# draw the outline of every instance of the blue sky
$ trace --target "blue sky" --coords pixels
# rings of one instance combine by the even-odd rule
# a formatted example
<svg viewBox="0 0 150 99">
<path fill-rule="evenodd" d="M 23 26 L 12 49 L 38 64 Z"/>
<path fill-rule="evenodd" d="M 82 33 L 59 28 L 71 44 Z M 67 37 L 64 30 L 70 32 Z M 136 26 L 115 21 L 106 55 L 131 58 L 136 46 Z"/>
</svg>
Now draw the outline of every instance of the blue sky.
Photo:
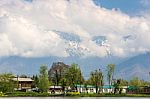
<svg viewBox="0 0 150 99">
<path fill-rule="evenodd" d="M 96 5 L 99 6 L 109 9 L 118 8 L 123 12 L 130 15 L 140 15 L 140 12 L 144 10 L 146 10 L 146 11 L 150 9 L 150 0 L 93 0 Z M 31 2 L 34 0 L 24 0 L 27 1 Z"/>
<path fill-rule="evenodd" d="M 119 8 L 121 11 L 130 15 L 140 15 L 141 11 L 145 10 L 149 10 L 150 8 L 150 0 L 92 0 L 94 1 L 96 5 L 100 5 L 105 8 L 110 9 L 115 8 Z"/>
</svg>

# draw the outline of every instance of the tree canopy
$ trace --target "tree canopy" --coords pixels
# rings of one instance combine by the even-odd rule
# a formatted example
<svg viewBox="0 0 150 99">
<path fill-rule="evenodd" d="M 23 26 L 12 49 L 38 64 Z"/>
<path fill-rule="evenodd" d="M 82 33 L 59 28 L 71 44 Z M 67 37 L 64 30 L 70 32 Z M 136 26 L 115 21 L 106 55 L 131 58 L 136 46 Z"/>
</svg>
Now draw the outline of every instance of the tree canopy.
<svg viewBox="0 0 150 99">
<path fill-rule="evenodd" d="M 12 92 L 13 91 L 15 86 L 15 82 L 12 81 L 12 79 L 14 76 L 13 75 L 8 73 L 9 74 L 4 73 L 6 74 L 0 74 L 0 91 L 3 92 Z"/>
<path fill-rule="evenodd" d="M 39 91 L 43 92 L 47 92 L 48 90 L 49 85 L 48 74 L 47 66 L 43 65 L 41 65 L 39 72 L 39 81 L 38 88 L 39 86 Z"/>
</svg>

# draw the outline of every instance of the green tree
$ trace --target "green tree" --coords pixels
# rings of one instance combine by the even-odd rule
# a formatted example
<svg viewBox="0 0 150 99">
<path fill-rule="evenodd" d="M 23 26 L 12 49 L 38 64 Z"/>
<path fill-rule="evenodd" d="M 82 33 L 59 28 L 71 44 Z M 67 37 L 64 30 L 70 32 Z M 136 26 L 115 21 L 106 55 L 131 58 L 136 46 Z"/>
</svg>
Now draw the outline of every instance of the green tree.
<svg viewBox="0 0 150 99">
<path fill-rule="evenodd" d="M 127 80 L 121 79 L 120 80 L 120 85 L 123 86 L 128 86 L 129 82 Z"/>
<path fill-rule="evenodd" d="M 38 87 L 39 82 L 39 78 L 38 75 L 33 75 L 32 79 L 33 79 L 34 82 L 33 83 L 32 87 L 34 88 Z"/>
<path fill-rule="evenodd" d="M 99 89 L 99 91 L 102 91 L 100 90 L 102 87 L 103 86 L 103 74 L 102 74 L 102 71 L 99 69 L 99 70 L 95 70 L 95 71 L 93 71 L 90 73 L 90 77 L 88 81 L 90 85 L 91 84 L 94 85 L 96 87 L 96 93 L 98 93 L 98 89 Z M 99 88 L 100 88 L 100 89 Z"/>
<path fill-rule="evenodd" d="M 48 72 L 49 76 L 49 80 L 52 81 L 53 85 L 62 85 L 63 81 L 64 81 L 64 77 L 66 72 L 69 67 L 69 66 L 65 64 L 62 62 L 56 62 L 58 63 L 53 63 L 53 64 L 49 70 Z"/>
<path fill-rule="evenodd" d="M 27 78 L 27 75 L 23 74 L 18 77 L 22 78 Z"/>
<path fill-rule="evenodd" d="M 138 78 L 139 77 L 133 77 L 135 78 L 131 79 L 129 85 L 137 87 L 142 85 L 143 81 Z"/>
<path fill-rule="evenodd" d="M 3 93 L 8 92 L 12 92 L 14 90 L 15 82 L 12 81 L 12 78 L 15 77 L 11 74 L 0 74 L 0 92 L 5 92 Z"/>
<path fill-rule="evenodd" d="M 120 87 L 121 81 L 121 79 L 119 79 L 115 82 L 114 83 L 113 87 L 114 85 L 114 94 L 116 94 L 119 90 L 120 95 L 122 90 Z"/>
<path fill-rule="evenodd" d="M 108 82 L 110 86 L 112 85 L 113 75 L 114 77 L 115 64 L 108 64 L 107 67 L 107 76 Z"/>
<path fill-rule="evenodd" d="M 47 92 L 48 90 L 49 85 L 48 74 L 47 66 L 43 65 L 41 65 L 39 72 L 40 72 L 39 77 L 39 84 L 38 85 L 40 93 L 41 92 Z"/>
<path fill-rule="evenodd" d="M 72 86 L 72 89 L 75 89 L 75 84 L 82 84 L 84 82 L 84 78 L 83 77 L 80 69 L 77 64 L 73 63 L 71 66 L 71 68 L 70 66 L 66 73 L 65 77 L 67 81 L 67 84 Z"/>
</svg>

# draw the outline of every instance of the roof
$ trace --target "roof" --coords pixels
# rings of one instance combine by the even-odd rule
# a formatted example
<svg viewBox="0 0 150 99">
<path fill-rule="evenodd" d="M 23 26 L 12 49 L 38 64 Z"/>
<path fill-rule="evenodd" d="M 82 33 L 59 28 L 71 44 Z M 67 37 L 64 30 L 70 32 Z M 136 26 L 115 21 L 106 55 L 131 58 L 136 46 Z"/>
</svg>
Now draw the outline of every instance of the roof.
<svg viewBox="0 0 150 99">
<path fill-rule="evenodd" d="M 99 86 L 99 88 L 110 89 L 108 88 L 113 88 L 113 86 L 105 85 L 103 86 Z M 94 88 L 96 87 L 92 85 L 88 85 L 85 87 L 90 88 Z M 84 85 L 77 85 L 79 84 L 75 85 L 78 87 L 82 87 L 82 88 L 86 86 Z"/>
<path fill-rule="evenodd" d="M 95 86 L 91 85 L 80 85 L 78 84 L 74 86 L 79 87 L 85 88 L 83 87 L 91 88 L 95 88 Z"/>
<path fill-rule="evenodd" d="M 62 88 L 62 86 L 49 86 L 49 88 Z"/>
<path fill-rule="evenodd" d="M 135 90 L 139 88 L 135 86 L 134 86 L 129 86 L 128 89 L 131 90 Z"/>
<path fill-rule="evenodd" d="M 104 85 L 103 88 L 106 89 L 113 88 L 113 86 L 108 85 Z"/>
<path fill-rule="evenodd" d="M 27 81 L 30 82 L 34 81 L 30 78 L 14 78 L 11 80 L 18 81 L 23 81 L 21 82 L 25 81 L 23 82 Z"/>
</svg>

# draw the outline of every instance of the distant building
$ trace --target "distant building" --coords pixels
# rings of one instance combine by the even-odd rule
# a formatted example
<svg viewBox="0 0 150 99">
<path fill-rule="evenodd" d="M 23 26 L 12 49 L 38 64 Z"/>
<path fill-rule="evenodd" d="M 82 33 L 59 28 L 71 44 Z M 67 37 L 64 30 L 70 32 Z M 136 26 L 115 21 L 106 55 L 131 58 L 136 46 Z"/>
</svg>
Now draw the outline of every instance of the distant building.
<svg viewBox="0 0 150 99">
<path fill-rule="evenodd" d="M 62 92 L 62 86 L 49 86 L 49 92 L 52 93 L 61 94 Z"/>
<path fill-rule="evenodd" d="M 148 86 L 137 86 L 139 87 L 135 86 L 129 86 L 127 90 L 127 93 L 130 94 L 150 94 L 150 87 Z"/>
<path fill-rule="evenodd" d="M 23 78 L 18 77 L 11 79 L 16 82 L 16 85 L 15 90 L 26 91 L 31 91 L 33 82 L 34 81 L 30 78 Z"/>
<path fill-rule="evenodd" d="M 96 87 L 91 85 L 86 85 L 88 86 L 82 85 L 76 85 L 78 93 L 79 92 L 83 92 L 92 93 L 96 93 Z M 98 89 L 98 93 L 114 93 L 114 87 L 113 86 L 105 85 L 103 86 L 99 86 Z M 121 86 L 122 90 L 122 93 L 126 93 L 127 92 L 127 88 L 129 87 L 125 86 Z"/>
<path fill-rule="evenodd" d="M 88 86 L 82 85 L 76 85 L 78 93 L 79 92 L 83 92 L 92 93 L 96 93 L 96 87 L 92 85 L 86 85 Z M 98 88 L 98 92 L 101 93 L 108 93 L 113 92 L 114 88 L 113 86 L 105 85 L 103 86 L 99 86 Z"/>
</svg>

